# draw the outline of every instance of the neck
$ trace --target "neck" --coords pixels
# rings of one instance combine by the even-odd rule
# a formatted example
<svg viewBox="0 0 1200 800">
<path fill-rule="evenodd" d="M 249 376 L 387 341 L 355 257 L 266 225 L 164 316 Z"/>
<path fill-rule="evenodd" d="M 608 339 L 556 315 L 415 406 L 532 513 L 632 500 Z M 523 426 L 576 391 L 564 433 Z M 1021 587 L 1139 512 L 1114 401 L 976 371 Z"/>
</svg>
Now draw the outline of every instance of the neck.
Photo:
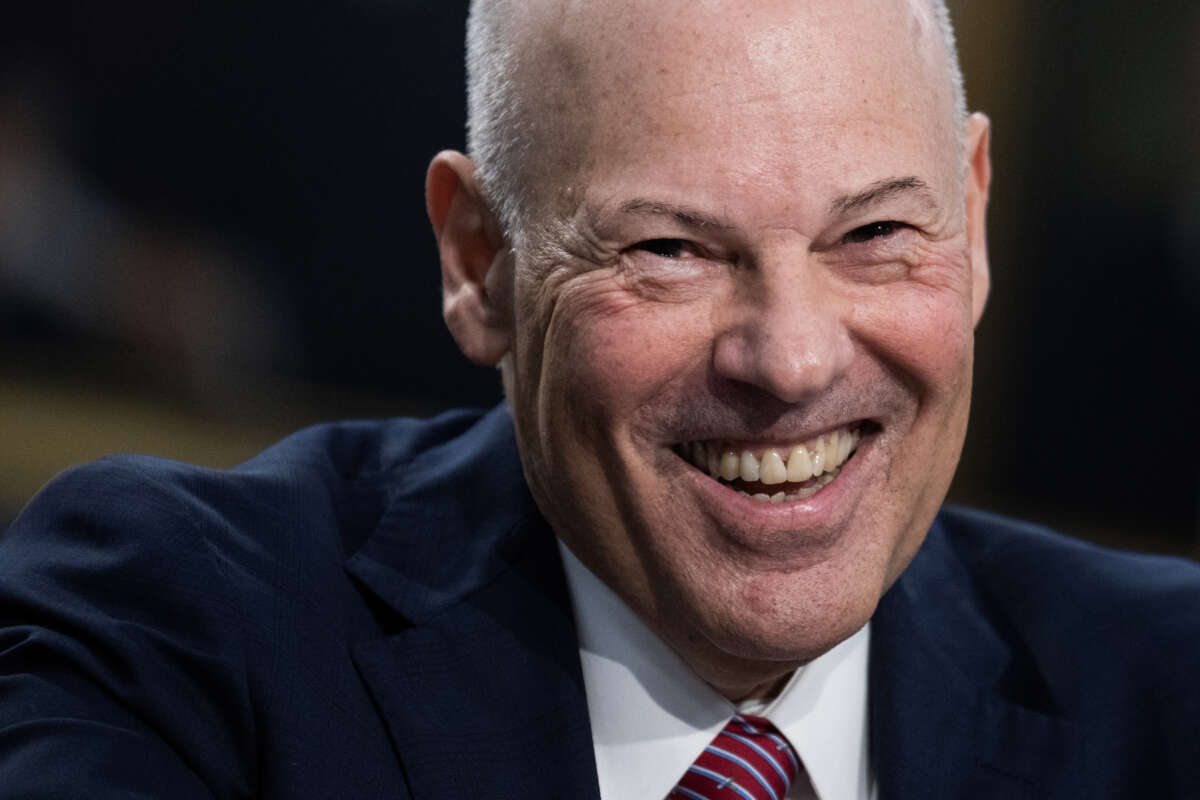
<svg viewBox="0 0 1200 800">
<path fill-rule="evenodd" d="M 747 701 L 759 701 L 768 702 L 776 698 L 782 691 L 793 675 L 797 667 L 774 679 L 751 686 L 747 689 L 737 686 L 729 686 L 723 687 L 710 684 L 714 689 L 735 705 Z"/>
<path fill-rule="evenodd" d="M 769 701 L 778 696 L 798 668 L 805 664 L 801 661 L 767 661 L 747 659 L 716 650 L 705 640 L 696 641 L 685 635 L 681 642 L 676 632 L 658 629 L 656 633 L 668 646 L 672 648 L 697 676 L 718 693 L 734 704 L 752 700 Z"/>
</svg>

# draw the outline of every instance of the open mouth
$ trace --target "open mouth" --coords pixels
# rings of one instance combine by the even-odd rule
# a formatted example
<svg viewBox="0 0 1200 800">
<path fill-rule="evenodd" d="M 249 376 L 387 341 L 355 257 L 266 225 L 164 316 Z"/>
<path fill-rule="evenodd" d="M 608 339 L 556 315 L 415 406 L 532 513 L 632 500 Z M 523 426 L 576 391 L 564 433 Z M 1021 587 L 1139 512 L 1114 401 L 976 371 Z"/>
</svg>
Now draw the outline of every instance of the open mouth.
<svg viewBox="0 0 1200 800">
<path fill-rule="evenodd" d="M 742 494 L 763 502 L 776 503 L 809 498 L 834 481 L 844 466 L 854 455 L 864 434 L 866 423 L 858 422 L 801 443 L 775 447 L 767 446 L 749 448 L 718 440 L 695 441 L 678 444 L 673 448 L 676 453 L 699 469 Z"/>
</svg>

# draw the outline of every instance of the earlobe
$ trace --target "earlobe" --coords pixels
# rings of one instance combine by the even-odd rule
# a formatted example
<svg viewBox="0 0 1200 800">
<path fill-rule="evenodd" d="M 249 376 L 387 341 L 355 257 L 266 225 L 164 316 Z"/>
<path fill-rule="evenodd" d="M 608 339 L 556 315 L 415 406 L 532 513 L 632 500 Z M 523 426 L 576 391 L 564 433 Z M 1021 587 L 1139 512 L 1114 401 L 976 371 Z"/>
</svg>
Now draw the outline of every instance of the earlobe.
<svg viewBox="0 0 1200 800">
<path fill-rule="evenodd" d="M 977 325 L 981 318 L 985 306 L 990 284 L 990 275 L 987 248 L 986 225 L 986 213 L 989 195 L 991 178 L 990 143 L 990 121 L 983 113 L 974 113 L 968 119 L 966 136 L 967 140 L 966 191 L 965 199 L 968 241 L 973 274 L 973 322 Z"/>
<path fill-rule="evenodd" d="M 504 244 L 476 181 L 473 163 L 463 153 L 444 151 L 434 157 L 427 172 L 426 185 L 427 211 L 437 239 L 442 273 L 443 315 L 450 332 L 465 355 L 477 364 L 495 366 L 510 348 L 512 311 L 507 302 L 510 292 L 500 291 L 512 277 L 501 273 L 506 270 Z"/>
</svg>

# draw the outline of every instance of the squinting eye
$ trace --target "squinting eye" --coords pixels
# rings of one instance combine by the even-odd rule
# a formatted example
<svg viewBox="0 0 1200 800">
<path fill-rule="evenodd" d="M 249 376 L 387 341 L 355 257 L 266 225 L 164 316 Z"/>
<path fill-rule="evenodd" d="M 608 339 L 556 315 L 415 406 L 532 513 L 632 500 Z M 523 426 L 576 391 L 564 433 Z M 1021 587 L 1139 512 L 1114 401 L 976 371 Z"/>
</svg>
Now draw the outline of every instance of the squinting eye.
<svg viewBox="0 0 1200 800">
<path fill-rule="evenodd" d="M 868 224 L 849 231 L 844 237 L 844 241 L 848 243 L 864 243 L 874 239 L 890 236 L 902 227 L 902 223 L 891 221 L 882 221 Z"/>
<path fill-rule="evenodd" d="M 681 258 L 684 253 L 685 243 L 682 239 L 664 238 L 643 241 L 634 245 L 633 249 L 643 250 L 664 258 L 675 259 Z"/>
</svg>

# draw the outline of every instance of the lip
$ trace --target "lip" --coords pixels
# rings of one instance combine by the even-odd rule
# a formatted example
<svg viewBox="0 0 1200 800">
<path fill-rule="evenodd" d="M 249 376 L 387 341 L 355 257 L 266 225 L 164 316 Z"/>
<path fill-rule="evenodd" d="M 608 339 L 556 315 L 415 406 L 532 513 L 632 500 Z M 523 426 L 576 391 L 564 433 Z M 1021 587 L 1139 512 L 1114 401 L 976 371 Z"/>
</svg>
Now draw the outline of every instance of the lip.
<svg viewBox="0 0 1200 800">
<path fill-rule="evenodd" d="M 695 441 L 718 442 L 738 450 L 749 450 L 759 457 L 768 449 L 777 449 L 781 450 L 827 436 L 835 431 L 858 428 L 865 433 L 878 431 L 879 425 L 872 418 L 864 417 L 853 421 L 837 423 L 818 428 L 808 428 L 803 432 L 779 434 L 772 433 L 768 435 L 751 438 L 739 433 L 703 433 L 692 436 L 683 436 L 672 446 L 678 446 Z"/>
<path fill-rule="evenodd" d="M 686 480 L 705 511 L 714 519 L 724 538 L 741 547 L 783 555 L 790 551 L 803 552 L 831 544 L 836 541 L 862 495 L 880 431 L 876 428 L 865 433 L 854 454 L 842 467 L 836 479 L 818 492 L 806 498 L 773 503 L 756 500 L 713 478 L 678 455 L 673 454 L 685 469 Z"/>
</svg>

